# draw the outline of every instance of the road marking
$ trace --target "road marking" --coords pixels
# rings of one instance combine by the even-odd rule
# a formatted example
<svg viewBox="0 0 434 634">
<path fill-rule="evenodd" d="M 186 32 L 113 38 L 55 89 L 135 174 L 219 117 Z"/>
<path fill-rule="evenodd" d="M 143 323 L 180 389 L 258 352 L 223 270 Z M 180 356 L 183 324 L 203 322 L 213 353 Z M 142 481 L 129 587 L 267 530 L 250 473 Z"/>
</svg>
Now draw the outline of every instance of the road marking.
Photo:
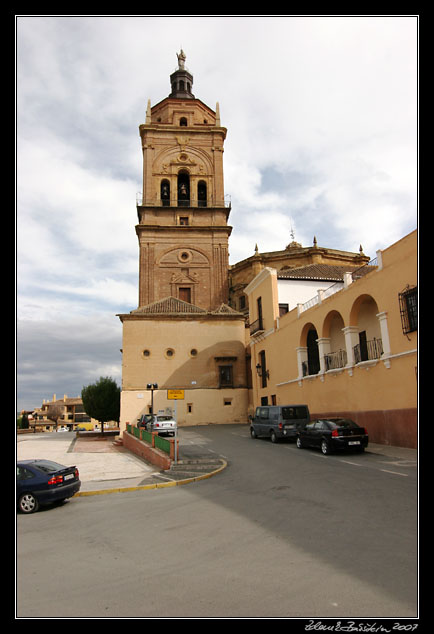
<svg viewBox="0 0 434 634">
<path fill-rule="evenodd" d="M 383 472 L 389 473 L 393 474 L 407 477 L 408 475 L 408 474 L 397 472 L 392 471 L 384 469 L 379 469 Z"/>
<path fill-rule="evenodd" d="M 352 462 L 350 461 L 344 460 L 340 460 L 340 462 L 341 462 L 352 465 L 357 466 L 362 466 L 361 464 Z"/>
</svg>

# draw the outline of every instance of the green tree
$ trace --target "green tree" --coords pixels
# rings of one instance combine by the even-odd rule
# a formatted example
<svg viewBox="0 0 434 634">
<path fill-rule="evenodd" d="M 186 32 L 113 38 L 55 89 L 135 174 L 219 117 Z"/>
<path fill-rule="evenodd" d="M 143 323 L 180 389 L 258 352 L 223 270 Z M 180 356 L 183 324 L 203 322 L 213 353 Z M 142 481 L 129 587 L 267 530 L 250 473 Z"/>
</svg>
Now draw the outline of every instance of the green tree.
<svg viewBox="0 0 434 634">
<path fill-rule="evenodd" d="M 99 381 L 93 384 L 83 387 L 81 395 L 85 412 L 92 418 L 98 420 L 101 424 L 102 433 L 104 433 L 104 422 L 113 421 L 119 422 L 120 412 L 120 389 L 114 380 L 110 377 L 100 377 Z"/>
<path fill-rule="evenodd" d="M 28 429 L 29 427 L 29 423 L 27 414 L 23 413 L 17 420 L 17 427 L 20 429 Z"/>
</svg>

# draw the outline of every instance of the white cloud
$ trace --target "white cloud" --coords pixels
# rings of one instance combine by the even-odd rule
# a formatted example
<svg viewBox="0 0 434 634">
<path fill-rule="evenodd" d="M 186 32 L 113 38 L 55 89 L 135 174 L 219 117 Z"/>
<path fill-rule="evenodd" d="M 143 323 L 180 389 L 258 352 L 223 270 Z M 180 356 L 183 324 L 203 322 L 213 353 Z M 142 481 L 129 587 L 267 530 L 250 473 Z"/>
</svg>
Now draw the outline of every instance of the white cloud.
<svg viewBox="0 0 434 634">
<path fill-rule="evenodd" d="M 230 251 L 232 263 L 253 255 L 256 243 L 261 251 L 284 249 L 294 228 L 296 240 L 308 246 L 316 234 L 319 245 L 357 251 L 360 242 L 369 256 L 416 227 L 417 77 L 417 18 L 402 16 L 23 16 L 17 22 L 17 171 L 18 318 L 25 320 L 22 367 L 26 368 L 28 350 L 45 350 L 48 336 L 68 317 L 76 349 L 81 351 L 83 363 L 74 354 L 66 366 L 60 359 L 41 372 L 45 382 L 34 405 L 54 392 L 69 393 L 68 382 L 81 372 L 88 376 L 92 368 L 120 369 L 119 357 L 104 358 L 104 341 L 91 357 L 87 353 L 86 319 L 100 325 L 89 329 L 98 339 L 101 328 L 120 328 L 115 314 L 136 308 L 138 273 L 135 196 L 141 190 L 142 162 L 138 125 L 144 122 L 148 97 L 153 105 L 169 95 L 169 76 L 176 67 L 176 53 L 182 45 L 187 55 L 187 66 L 194 75 L 193 93 L 212 108 L 219 102 L 222 122 L 228 129 L 224 157 L 225 192 L 232 198 Z M 54 376 L 64 378 L 65 387 L 50 387 Z M 27 375 L 25 394 L 36 378 Z"/>
</svg>

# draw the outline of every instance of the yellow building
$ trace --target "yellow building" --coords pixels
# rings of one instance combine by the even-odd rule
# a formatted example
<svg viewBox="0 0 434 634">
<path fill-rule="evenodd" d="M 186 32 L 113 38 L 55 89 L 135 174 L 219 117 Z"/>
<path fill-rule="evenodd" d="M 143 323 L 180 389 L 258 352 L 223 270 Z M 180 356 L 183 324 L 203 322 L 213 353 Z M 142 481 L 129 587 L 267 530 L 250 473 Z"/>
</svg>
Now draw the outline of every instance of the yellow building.
<svg viewBox="0 0 434 634">
<path fill-rule="evenodd" d="M 367 428 L 371 441 L 400 446 L 417 447 L 417 232 L 414 231 L 386 249 L 377 252 L 377 259 L 356 271 L 345 273 L 341 279 L 312 293 L 311 299 L 299 299 L 298 282 L 305 296 L 307 281 L 319 285 L 320 279 L 301 277 L 297 280 L 286 278 L 270 267 L 264 268 L 245 289 L 250 308 L 250 346 L 253 372 L 253 405 L 307 403 L 313 417 L 330 415 L 347 416 Z M 282 296 L 292 298 L 293 305 L 284 315 L 279 308 Z"/>
</svg>

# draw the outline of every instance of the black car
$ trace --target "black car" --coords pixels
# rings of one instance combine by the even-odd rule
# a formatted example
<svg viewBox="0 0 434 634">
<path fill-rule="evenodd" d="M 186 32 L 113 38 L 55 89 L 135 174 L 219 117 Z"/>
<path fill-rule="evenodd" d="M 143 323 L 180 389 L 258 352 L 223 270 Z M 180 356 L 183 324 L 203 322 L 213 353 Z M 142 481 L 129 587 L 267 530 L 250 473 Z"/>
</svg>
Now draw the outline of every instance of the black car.
<svg viewBox="0 0 434 634">
<path fill-rule="evenodd" d="M 27 514 L 37 511 L 40 505 L 63 501 L 73 496 L 80 490 L 81 484 L 77 467 L 68 467 L 49 460 L 37 459 L 17 462 L 17 482 L 16 489 L 18 510 Z"/>
<path fill-rule="evenodd" d="M 366 429 L 357 425 L 353 420 L 342 418 L 325 418 L 315 420 L 308 424 L 298 432 L 297 441 L 297 447 L 301 448 L 308 447 L 319 447 L 325 456 L 335 450 L 340 450 L 342 449 L 364 451 L 368 444 L 368 434 Z"/>
</svg>

